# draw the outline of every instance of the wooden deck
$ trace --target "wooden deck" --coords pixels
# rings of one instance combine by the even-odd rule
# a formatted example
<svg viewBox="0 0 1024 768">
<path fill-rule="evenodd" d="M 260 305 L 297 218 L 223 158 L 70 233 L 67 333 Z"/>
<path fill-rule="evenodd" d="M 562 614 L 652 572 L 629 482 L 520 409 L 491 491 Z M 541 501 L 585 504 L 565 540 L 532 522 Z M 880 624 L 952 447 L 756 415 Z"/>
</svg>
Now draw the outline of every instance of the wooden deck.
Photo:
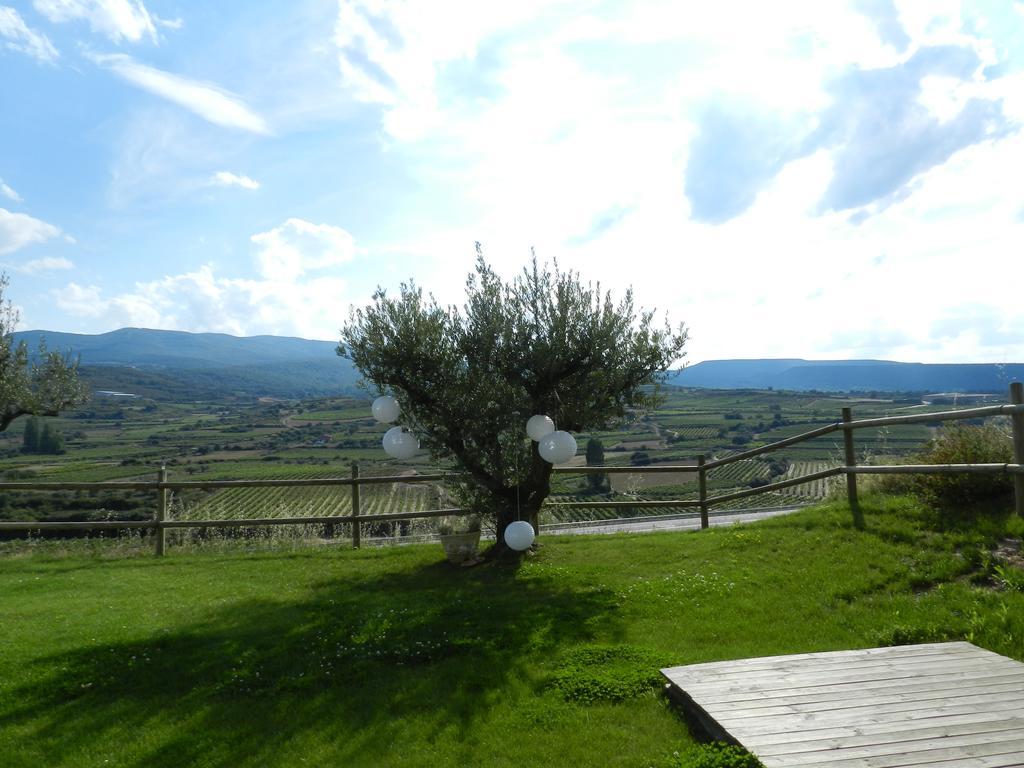
<svg viewBox="0 0 1024 768">
<path fill-rule="evenodd" d="M 1024 664 L 963 642 L 945 643 L 760 658 L 675 667 L 661 670 L 670 683 L 670 692 L 688 708 L 715 737 L 742 744 L 769 768 L 828 766 L 836 768 L 887 768 L 899 766 L 934 766 L 938 768 L 1007 768 L 1024 765 Z"/>
</svg>

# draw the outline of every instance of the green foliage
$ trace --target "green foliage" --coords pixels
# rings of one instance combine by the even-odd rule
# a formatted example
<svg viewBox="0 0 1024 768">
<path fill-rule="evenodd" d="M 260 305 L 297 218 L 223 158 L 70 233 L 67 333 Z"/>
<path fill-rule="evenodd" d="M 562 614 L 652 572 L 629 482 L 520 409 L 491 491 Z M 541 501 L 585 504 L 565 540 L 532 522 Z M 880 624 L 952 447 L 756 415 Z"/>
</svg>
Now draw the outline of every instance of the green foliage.
<svg viewBox="0 0 1024 768">
<path fill-rule="evenodd" d="M 666 768 L 762 768 L 762 764 L 751 754 L 739 746 L 718 742 L 707 744 L 702 744 L 684 753 L 677 752 L 664 764 Z"/>
<path fill-rule="evenodd" d="M 26 421 L 24 427 L 22 452 L 31 454 L 39 452 L 41 432 L 39 419 L 34 416 L 30 416 Z"/>
<path fill-rule="evenodd" d="M 44 423 L 39 439 L 38 450 L 39 454 L 52 455 L 59 455 L 65 453 L 64 440 L 63 434 L 48 421 Z"/>
<path fill-rule="evenodd" d="M 9 282 L 6 274 L 0 273 L 0 432 L 4 431 L 14 419 L 25 414 L 55 415 L 60 411 L 87 400 L 87 392 L 78 379 L 78 364 L 60 353 L 47 351 L 45 344 L 41 341 L 35 359 L 30 359 L 28 347 L 24 342 L 14 343 L 13 333 L 19 317 L 12 304 L 3 297 Z"/>
<path fill-rule="evenodd" d="M 1009 503 L 1014 490 L 1010 475 L 992 474 L 945 474 L 918 475 L 912 479 L 912 488 L 926 503 L 934 505 L 943 522 L 952 523 L 969 519 L 981 511 Z M 1012 440 L 1008 433 L 993 425 L 978 426 L 955 424 L 943 429 L 940 434 L 926 445 L 919 458 L 921 463 L 936 464 L 985 463 L 1012 463 Z"/>
<path fill-rule="evenodd" d="M 600 702 L 619 702 L 651 692 L 664 682 L 658 669 L 670 665 L 671 661 L 649 650 L 628 645 L 599 645 L 576 648 L 566 653 L 547 685 L 557 691 L 568 701 L 584 704 L 594 704 Z"/>
<path fill-rule="evenodd" d="M 1020 592 L 1024 592 L 1024 569 L 1004 564 L 994 565 L 994 577 L 1001 588 L 1008 590 Z"/>
<path fill-rule="evenodd" d="M 43 422 L 33 415 L 26 420 L 23 436 L 22 452 L 28 454 L 58 455 L 65 453 L 64 437 L 60 430 L 48 421 Z"/>
<path fill-rule="evenodd" d="M 875 643 L 879 646 L 894 646 L 941 642 L 964 638 L 965 631 L 964 627 L 953 627 L 925 626 L 895 625 L 879 631 L 875 634 Z"/>
<path fill-rule="evenodd" d="M 463 490 L 467 503 L 480 512 L 497 516 L 500 533 L 521 506 L 527 516 L 535 516 L 548 493 L 551 466 L 540 457 L 535 444 L 524 439 L 524 424 L 531 414 L 548 414 L 561 429 L 576 432 L 605 428 L 632 409 L 650 406 L 656 399 L 648 385 L 659 383 L 667 369 L 681 357 L 687 336 L 685 329 L 655 328 L 653 312 L 635 311 L 630 290 L 618 305 L 597 286 L 582 283 L 578 275 L 539 266 L 536 260 L 516 278 L 506 284 L 486 262 L 479 249 L 476 270 L 467 280 L 465 309 L 441 306 L 410 282 L 393 299 L 379 288 L 370 307 L 354 311 L 343 331 L 338 353 L 351 359 L 369 383 L 380 391 L 392 391 L 402 407 L 402 423 L 420 435 L 437 460 L 451 461 L 472 478 Z"/>
<path fill-rule="evenodd" d="M 605 463 L 605 454 L 603 441 L 595 436 L 588 439 L 586 446 L 586 466 L 603 466 Z M 598 474 L 586 474 L 586 483 L 591 490 L 598 493 L 606 491 L 610 489 L 607 475 L 603 473 Z"/>
</svg>

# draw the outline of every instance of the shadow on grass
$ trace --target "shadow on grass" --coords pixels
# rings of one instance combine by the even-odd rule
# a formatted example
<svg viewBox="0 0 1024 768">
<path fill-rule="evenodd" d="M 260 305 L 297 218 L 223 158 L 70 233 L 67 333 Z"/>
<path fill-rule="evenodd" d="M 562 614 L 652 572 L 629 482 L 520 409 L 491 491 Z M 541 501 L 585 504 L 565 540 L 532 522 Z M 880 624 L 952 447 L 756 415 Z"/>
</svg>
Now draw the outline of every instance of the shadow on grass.
<svg viewBox="0 0 1024 768">
<path fill-rule="evenodd" d="M 419 745 L 442 732 L 459 743 L 472 743 L 474 724 L 515 689 L 519 678 L 530 679 L 529 667 L 557 648 L 619 633 L 614 595 L 602 589 L 564 583 L 555 576 L 520 578 L 511 564 L 495 563 L 469 571 L 456 571 L 445 564 L 428 565 L 395 573 L 322 582 L 291 600 L 283 583 L 281 600 L 241 600 L 212 610 L 200 621 L 135 642 L 82 648 L 38 661 L 40 674 L 33 683 L 13 692 L 14 707 L 0 718 L 0 726 L 31 732 L 35 749 L 58 760 L 94 744 L 112 748 L 127 734 L 138 734 L 136 747 L 117 754 L 117 764 L 147 766 L 275 764 L 275 755 L 286 746 L 307 743 L 329 754 L 334 764 L 367 764 L 402 744 L 405 729 L 415 729 Z"/>
</svg>

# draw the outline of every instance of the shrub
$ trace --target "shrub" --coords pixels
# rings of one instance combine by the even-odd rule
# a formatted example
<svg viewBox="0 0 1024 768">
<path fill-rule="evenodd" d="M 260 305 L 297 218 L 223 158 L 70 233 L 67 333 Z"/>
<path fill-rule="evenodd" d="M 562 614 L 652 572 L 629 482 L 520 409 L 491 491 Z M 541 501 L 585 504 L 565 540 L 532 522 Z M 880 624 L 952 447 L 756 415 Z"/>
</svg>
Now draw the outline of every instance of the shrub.
<svg viewBox="0 0 1024 768">
<path fill-rule="evenodd" d="M 641 451 L 637 451 L 632 454 L 630 461 L 631 465 L 638 466 L 648 465 L 651 464 L 651 457 L 647 452 Z"/>
<path fill-rule="evenodd" d="M 592 704 L 600 702 L 619 702 L 656 690 L 663 681 L 658 668 L 668 665 L 668 661 L 649 650 L 629 645 L 608 646 L 604 645 L 578 647 L 565 656 L 548 682 L 548 686 L 559 692 L 565 700 L 583 704 Z"/>
<path fill-rule="evenodd" d="M 1013 485 L 1011 476 L 1002 474 L 980 474 L 951 473 L 915 476 L 910 487 L 923 501 L 934 506 L 944 519 L 952 521 L 967 517 L 981 510 L 1007 504 L 1012 497 Z M 996 426 L 955 425 L 944 428 L 939 435 L 928 443 L 918 458 L 921 463 L 936 464 L 1012 463 L 1012 444 L 1010 436 Z"/>
</svg>

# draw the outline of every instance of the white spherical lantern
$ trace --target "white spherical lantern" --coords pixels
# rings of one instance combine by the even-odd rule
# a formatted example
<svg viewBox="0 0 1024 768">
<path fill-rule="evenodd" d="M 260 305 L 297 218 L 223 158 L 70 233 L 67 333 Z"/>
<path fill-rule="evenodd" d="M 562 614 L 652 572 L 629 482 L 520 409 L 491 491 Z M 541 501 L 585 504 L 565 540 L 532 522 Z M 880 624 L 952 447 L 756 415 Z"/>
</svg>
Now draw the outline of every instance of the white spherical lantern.
<svg viewBox="0 0 1024 768">
<path fill-rule="evenodd" d="M 515 551 L 523 551 L 529 548 L 533 543 L 535 536 L 532 525 L 526 521 L 516 521 L 507 526 L 504 533 L 504 538 L 505 542 L 509 548 Z"/>
<path fill-rule="evenodd" d="M 529 418 L 526 425 L 526 431 L 530 438 L 535 441 L 539 441 L 545 436 L 555 431 L 555 426 L 553 421 L 546 415 L 534 415 Z"/>
<path fill-rule="evenodd" d="M 373 402 L 371 408 L 373 416 L 378 422 L 385 423 L 391 423 L 397 420 L 399 416 L 400 410 L 398 403 L 392 396 L 386 395 L 376 398 Z"/>
<path fill-rule="evenodd" d="M 382 444 L 385 452 L 394 459 L 403 460 L 411 458 L 419 448 L 419 442 L 412 433 L 407 432 L 399 425 L 388 430 L 383 437 Z"/>
<path fill-rule="evenodd" d="M 542 458 L 552 464 L 559 464 L 567 462 L 575 456 L 577 451 L 577 442 L 570 433 L 559 430 L 544 436 L 538 442 L 538 450 Z"/>
</svg>

